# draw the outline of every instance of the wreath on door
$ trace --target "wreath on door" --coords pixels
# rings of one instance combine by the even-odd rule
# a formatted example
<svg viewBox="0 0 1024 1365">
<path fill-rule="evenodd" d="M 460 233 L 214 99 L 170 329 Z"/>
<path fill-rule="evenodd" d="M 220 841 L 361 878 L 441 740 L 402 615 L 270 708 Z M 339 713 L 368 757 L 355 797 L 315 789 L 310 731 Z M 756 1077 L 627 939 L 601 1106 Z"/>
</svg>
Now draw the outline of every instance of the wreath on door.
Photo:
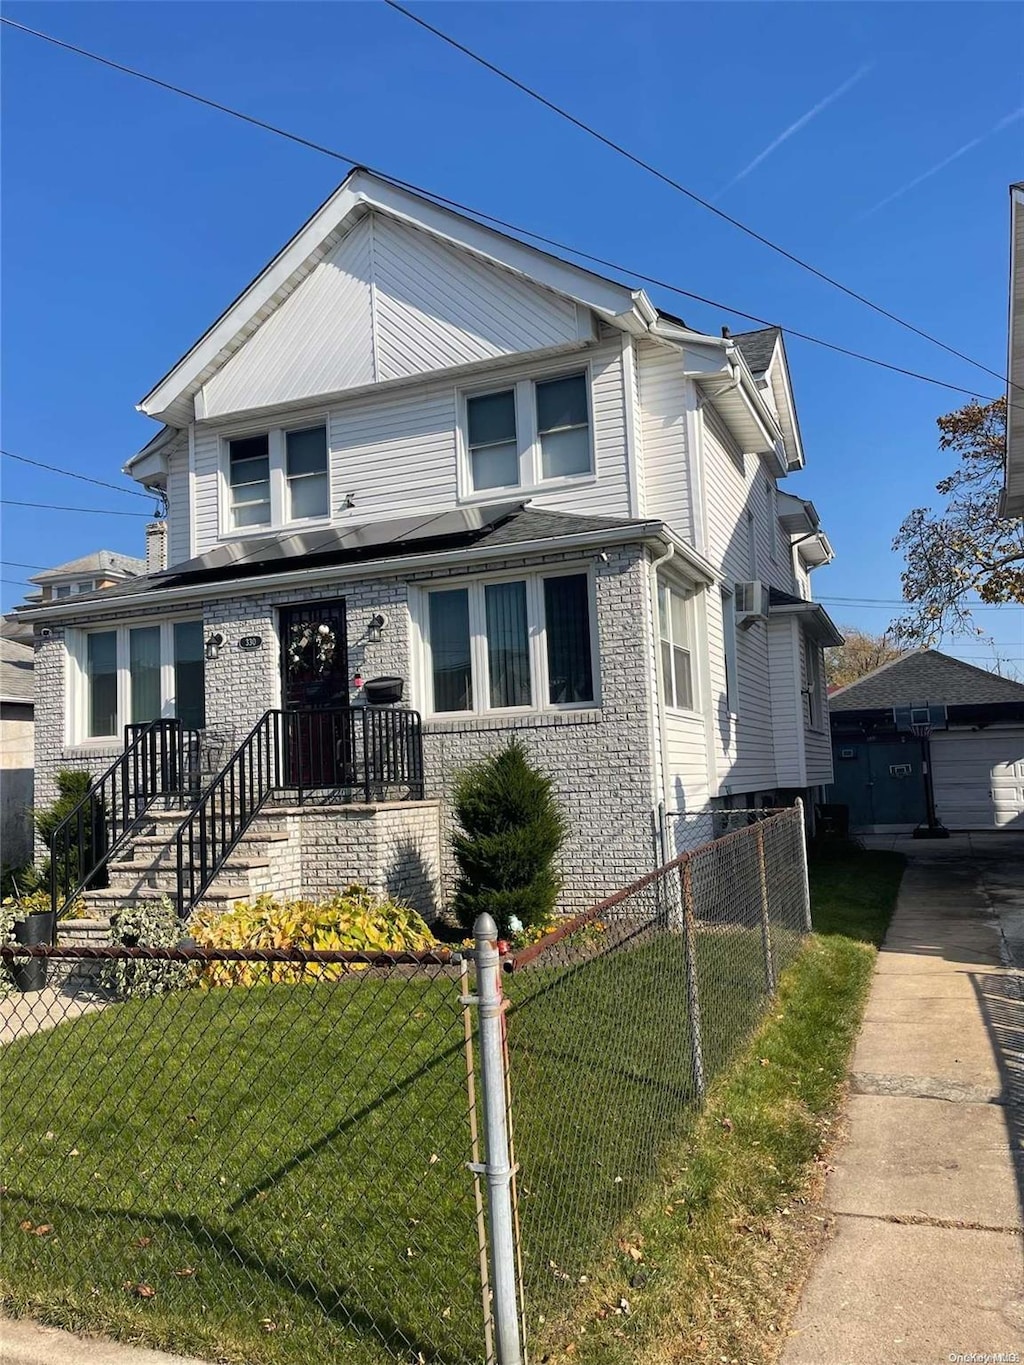
<svg viewBox="0 0 1024 1365">
<path fill-rule="evenodd" d="M 325 623 L 297 623 L 291 627 L 288 649 L 289 663 L 297 669 L 320 677 L 330 668 L 336 654 L 337 640 L 335 631 Z"/>
</svg>

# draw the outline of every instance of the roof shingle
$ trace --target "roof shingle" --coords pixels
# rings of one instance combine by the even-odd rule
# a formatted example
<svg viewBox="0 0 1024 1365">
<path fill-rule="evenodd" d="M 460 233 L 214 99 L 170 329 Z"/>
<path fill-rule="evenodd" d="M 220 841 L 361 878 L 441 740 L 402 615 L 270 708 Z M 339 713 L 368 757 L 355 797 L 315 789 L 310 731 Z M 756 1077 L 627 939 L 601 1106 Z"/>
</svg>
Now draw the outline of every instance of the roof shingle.
<svg viewBox="0 0 1024 1365">
<path fill-rule="evenodd" d="M 880 667 L 829 696 L 830 711 L 837 712 L 883 709 L 919 703 L 938 705 L 974 705 L 992 703 L 1024 703 L 1024 685 L 932 649 L 921 649 Z"/>
</svg>

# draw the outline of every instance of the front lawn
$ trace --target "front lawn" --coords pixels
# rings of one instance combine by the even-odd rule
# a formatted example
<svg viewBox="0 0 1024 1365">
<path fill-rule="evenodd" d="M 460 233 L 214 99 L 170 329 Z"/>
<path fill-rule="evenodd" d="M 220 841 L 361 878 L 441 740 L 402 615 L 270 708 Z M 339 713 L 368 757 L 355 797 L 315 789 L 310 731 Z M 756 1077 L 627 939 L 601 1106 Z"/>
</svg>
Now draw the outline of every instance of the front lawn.
<svg viewBox="0 0 1024 1365">
<path fill-rule="evenodd" d="M 3 1310 L 197 1356 L 252 1365 L 380 1365 L 395 1358 L 465 1365 L 482 1359 L 479 1272 L 458 980 L 363 973 L 329 984 L 185 991 L 117 1005 L 2 1049 Z M 706 1067 L 719 1074 L 706 1116 L 696 1117 L 682 936 L 645 932 L 630 941 L 614 934 L 580 959 L 545 959 L 505 980 L 528 1317 L 535 1354 L 567 1347 L 633 1348 L 706 1290 L 676 1269 L 728 1245 L 727 1216 L 750 1205 L 759 1219 L 792 1185 L 815 1148 L 841 1081 L 873 954 L 855 935 L 818 937 L 781 979 L 781 1004 L 740 1066 L 734 1062 L 764 1008 L 761 931 L 727 919 L 700 932 L 696 950 Z M 898 865 L 886 855 L 857 855 L 857 864 L 815 871 L 818 922 L 875 936 L 890 907 Z M 625 1228 L 656 1242 L 656 1214 L 667 1202 L 695 1220 L 677 1245 L 680 1217 L 669 1224 L 664 1250 L 638 1264 L 614 1253 Z M 607 1303 L 629 1295 L 637 1312 L 604 1328 Z M 779 928 L 780 968 L 798 943 Z"/>
</svg>

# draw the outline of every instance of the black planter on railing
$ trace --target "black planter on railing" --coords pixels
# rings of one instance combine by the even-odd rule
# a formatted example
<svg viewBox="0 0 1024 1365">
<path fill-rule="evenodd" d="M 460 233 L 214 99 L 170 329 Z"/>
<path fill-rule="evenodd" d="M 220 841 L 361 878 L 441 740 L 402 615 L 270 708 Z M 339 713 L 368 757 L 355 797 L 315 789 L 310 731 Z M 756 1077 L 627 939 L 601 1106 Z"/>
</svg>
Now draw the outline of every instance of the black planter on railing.
<svg viewBox="0 0 1024 1365">
<path fill-rule="evenodd" d="M 32 947 L 50 943 L 53 933 L 53 917 L 51 911 L 37 911 L 29 914 L 25 919 L 16 921 L 14 927 L 14 939 L 19 944 Z M 16 988 L 23 993 L 40 991 L 45 987 L 47 976 L 47 959 L 43 957 L 15 960 L 11 970 Z"/>
<path fill-rule="evenodd" d="M 404 689 L 404 681 L 402 677 L 387 675 L 368 680 L 363 685 L 363 691 L 366 702 L 370 705 L 394 705 L 402 700 Z"/>
</svg>

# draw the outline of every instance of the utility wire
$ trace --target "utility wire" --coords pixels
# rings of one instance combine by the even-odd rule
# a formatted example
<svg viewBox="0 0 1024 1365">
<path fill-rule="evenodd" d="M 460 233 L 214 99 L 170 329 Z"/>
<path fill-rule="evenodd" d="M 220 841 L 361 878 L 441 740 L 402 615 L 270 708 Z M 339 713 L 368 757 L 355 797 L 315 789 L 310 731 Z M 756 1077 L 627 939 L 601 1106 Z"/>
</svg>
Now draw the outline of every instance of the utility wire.
<svg viewBox="0 0 1024 1365">
<path fill-rule="evenodd" d="M 517 78 L 395 0 L 383 0 L 383 3 L 444 42 L 618 154 L 762 245 L 880 315 L 1006 384 L 1007 377 L 891 311 L 817 267 L 723 210 L 674 178 L 554 102 Z"/>
<path fill-rule="evenodd" d="M 124 516 L 150 518 L 150 513 L 121 511 L 111 509 L 56 505 L 48 503 L 16 500 L 5 498 L 0 498 L 0 505 L 38 508 L 47 510 Z"/>
<path fill-rule="evenodd" d="M 45 566 L 30 564 L 25 562 L 0 560 L 0 565 L 4 565 L 10 567 L 24 567 L 39 571 L 45 571 Z"/>
<path fill-rule="evenodd" d="M 204 96 L 60 39 L 0 15 L 0 23 L 119 72 L 183 97 L 352 167 L 363 166 L 366 170 L 391 184 L 418 194 L 443 206 L 471 215 L 484 222 L 667 291 L 765 327 L 779 326 L 789 335 L 834 352 L 916 380 L 987 402 L 996 401 L 971 389 L 891 363 L 693 292 L 628 266 L 604 258 L 448 197 L 282 128 Z"/>
<path fill-rule="evenodd" d="M 137 490 L 85 475 L 23 456 L 0 448 L 0 456 L 27 464 L 42 469 L 108 489 L 133 496 L 149 499 L 153 496 L 142 493 Z"/>
</svg>

